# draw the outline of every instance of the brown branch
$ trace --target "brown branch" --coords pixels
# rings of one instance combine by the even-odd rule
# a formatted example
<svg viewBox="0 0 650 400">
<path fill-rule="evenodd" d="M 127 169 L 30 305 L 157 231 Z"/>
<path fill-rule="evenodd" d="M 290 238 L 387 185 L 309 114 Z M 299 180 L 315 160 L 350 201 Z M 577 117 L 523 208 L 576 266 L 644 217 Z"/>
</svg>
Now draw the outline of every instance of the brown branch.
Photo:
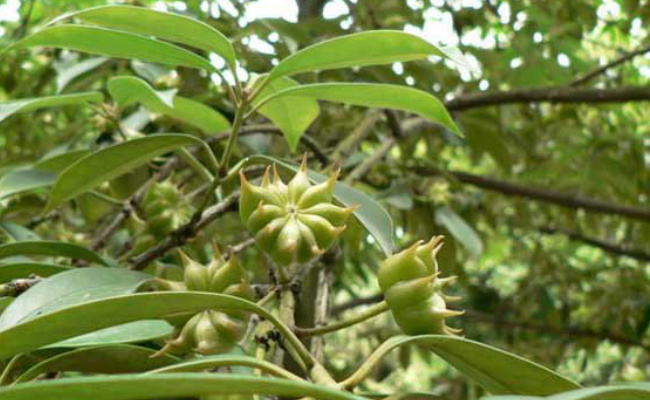
<svg viewBox="0 0 650 400">
<path fill-rule="evenodd" d="M 554 335 L 571 337 L 581 339 L 586 339 L 601 340 L 605 339 L 615 343 L 631 346 L 638 346 L 646 349 L 650 349 L 650 347 L 639 341 L 622 336 L 612 332 L 587 329 L 576 327 L 570 327 L 555 326 L 547 324 L 524 322 L 518 322 L 506 320 L 498 316 L 494 316 L 473 310 L 465 310 L 465 317 L 474 321 L 517 330 L 527 330 Z"/>
<path fill-rule="evenodd" d="M 647 349 L 650 347 L 639 341 L 627 338 L 611 332 L 603 331 L 599 331 L 577 327 L 570 327 L 554 326 L 546 324 L 523 322 L 517 322 L 504 319 L 499 316 L 494 316 L 474 310 L 465 310 L 464 318 L 474 321 L 512 329 L 517 329 L 530 330 L 542 333 L 586 339 L 591 339 L 600 340 L 605 339 L 615 343 L 633 346 L 639 346 Z M 356 298 L 333 307 L 333 313 L 338 313 L 363 305 L 369 305 L 376 304 L 383 300 L 383 294 L 380 293 L 376 295 L 364 298 Z"/>
<path fill-rule="evenodd" d="M 164 241 L 129 260 L 131 269 L 136 270 L 143 270 L 150 262 L 163 255 L 170 250 L 182 246 L 192 239 L 199 232 L 209 224 L 227 212 L 234 211 L 238 205 L 240 194 L 239 192 L 234 192 L 219 203 L 207 208 L 196 222 L 192 221 L 176 230 L 171 233 Z"/>
<path fill-rule="evenodd" d="M 367 297 L 362 297 L 351 299 L 350 301 L 337 305 L 333 306 L 331 311 L 332 315 L 337 315 L 341 313 L 350 309 L 358 307 L 364 305 L 369 305 L 377 303 L 385 299 L 382 293 L 380 293 L 373 296 Z"/>
<path fill-rule="evenodd" d="M 35 285 L 41 282 L 42 278 L 36 275 L 32 275 L 28 278 L 16 279 L 11 281 L 0 285 L 0 297 L 17 297 Z"/>
<path fill-rule="evenodd" d="M 581 77 L 578 78 L 571 82 L 570 86 L 574 87 L 582 85 L 599 76 L 605 73 L 609 70 L 631 60 L 636 57 L 650 52 L 650 46 L 647 46 L 631 52 L 629 52 L 618 58 L 600 67 L 595 69 Z"/>
<path fill-rule="evenodd" d="M 581 242 L 590 246 L 598 248 L 606 252 L 620 256 L 624 256 L 646 262 L 650 262 L 650 253 L 644 251 L 640 249 L 634 249 L 598 239 L 585 236 L 580 233 L 571 231 L 562 228 L 542 227 L 537 230 L 542 233 L 551 235 L 560 234 L 565 236 L 572 240 Z"/>
<path fill-rule="evenodd" d="M 542 102 L 559 103 L 616 103 L 636 101 L 650 101 L 650 87 L 631 86 L 625 87 L 602 89 L 571 87 L 558 87 L 527 89 L 517 89 L 509 91 L 499 91 L 464 94 L 444 103 L 449 111 L 461 111 L 474 108 L 519 103 L 538 103 Z"/>
<path fill-rule="evenodd" d="M 156 181 L 161 181 L 169 176 L 179 161 L 179 157 L 174 157 L 165 163 L 159 172 L 158 172 L 141 187 L 130 197 L 124 201 L 117 215 L 113 216 L 103 228 L 93 235 L 93 240 L 90 245 L 91 249 L 96 251 L 102 249 L 106 244 L 114 232 L 118 230 L 121 226 L 129 217 L 133 211 L 137 207 L 144 197 L 151 184 Z"/>
<path fill-rule="evenodd" d="M 552 190 L 522 185 L 487 177 L 467 173 L 459 171 L 444 171 L 434 167 L 426 166 L 417 166 L 410 169 L 420 175 L 451 175 L 460 182 L 472 185 L 483 189 L 497 192 L 506 195 L 520 197 L 546 202 L 573 209 L 582 209 L 593 212 L 615 215 L 646 222 L 650 222 L 650 208 L 644 208 L 607 202 L 600 200 L 567 193 L 557 192 Z"/>
</svg>

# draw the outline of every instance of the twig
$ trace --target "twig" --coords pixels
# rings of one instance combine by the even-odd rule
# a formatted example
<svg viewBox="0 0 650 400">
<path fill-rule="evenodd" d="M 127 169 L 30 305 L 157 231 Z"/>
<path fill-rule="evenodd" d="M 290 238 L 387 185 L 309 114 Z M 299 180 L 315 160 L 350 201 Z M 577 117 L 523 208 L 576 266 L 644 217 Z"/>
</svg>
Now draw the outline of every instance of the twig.
<svg viewBox="0 0 650 400">
<path fill-rule="evenodd" d="M 624 337 L 611 332 L 579 328 L 580 327 L 571 327 L 555 326 L 547 324 L 509 321 L 504 319 L 473 310 L 466 310 L 465 317 L 474 321 L 512 329 L 517 329 L 530 330 L 542 333 L 586 339 L 602 340 L 605 339 L 615 343 L 632 346 L 638 346 L 646 349 L 650 349 L 650 347 L 639 341 Z"/>
<path fill-rule="evenodd" d="M 365 117 L 350 134 L 345 137 L 335 149 L 331 157 L 332 160 L 336 162 L 340 162 L 351 152 L 358 147 L 358 145 L 370 135 L 373 131 L 373 129 L 380 118 L 381 114 L 373 110 L 368 112 Z"/>
<path fill-rule="evenodd" d="M 365 310 L 359 312 L 349 319 L 326 325 L 313 328 L 296 328 L 296 332 L 299 337 L 319 336 L 337 331 L 357 324 L 368 319 L 372 318 L 389 310 L 387 303 L 382 301 L 377 303 Z"/>
<path fill-rule="evenodd" d="M 554 326 L 540 323 L 516 322 L 503 319 L 501 316 L 494 316 L 474 310 L 465 309 L 464 318 L 483 323 L 514 329 L 522 329 L 557 335 L 589 339 L 606 339 L 612 342 L 626 345 L 639 346 L 648 349 L 650 347 L 639 341 L 624 337 L 611 332 L 586 329 L 578 327 L 572 327 Z M 335 312 L 339 313 L 343 311 L 363 305 L 372 304 L 378 305 L 383 303 L 383 294 L 379 294 L 368 297 L 362 298 L 357 298 L 334 307 Z"/>
<path fill-rule="evenodd" d="M 581 77 L 578 78 L 571 82 L 570 86 L 574 87 L 582 85 L 599 76 L 611 69 L 626 62 L 631 60 L 636 57 L 650 52 L 650 46 L 646 46 L 634 51 L 629 52 L 618 58 L 600 67 L 595 69 Z"/>
<path fill-rule="evenodd" d="M 646 262 L 650 262 L 650 253 L 644 251 L 640 249 L 634 249 L 622 246 L 609 242 L 598 239 L 585 236 L 578 232 L 575 232 L 561 228 L 546 227 L 542 227 L 537 230 L 542 233 L 551 235 L 560 234 L 565 236 L 572 240 L 578 241 L 593 247 L 595 247 L 612 254 L 629 257 L 638 260 Z"/>
<path fill-rule="evenodd" d="M 601 89 L 574 87 L 561 87 L 555 87 L 532 89 L 518 89 L 507 91 L 481 92 L 461 95 L 444 103 L 449 111 L 461 111 L 470 109 L 490 106 L 523 103 L 539 103 L 543 102 L 558 103 L 617 103 L 637 101 L 650 101 L 650 87 L 636 86 Z"/>
<path fill-rule="evenodd" d="M 389 153 L 393 146 L 397 143 L 397 139 L 395 137 L 391 137 L 383 141 L 383 142 L 379 149 L 374 152 L 371 156 L 365 159 L 362 163 L 358 165 L 348 174 L 344 180 L 344 182 L 349 184 L 361 178 L 367 174 L 375 164 L 379 162 Z"/>
<path fill-rule="evenodd" d="M 497 192 L 506 195 L 527 198 L 554 204 L 571 209 L 583 209 L 587 211 L 620 216 L 641 221 L 650 222 L 650 209 L 613 203 L 572 194 L 559 192 L 553 190 L 522 185 L 459 171 L 446 171 L 430 166 L 415 166 L 408 169 L 419 175 L 425 176 L 446 174 L 455 178 L 460 182 L 472 185 L 483 189 Z"/>
<path fill-rule="evenodd" d="M 145 268 L 150 262 L 163 255 L 170 250 L 184 245 L 209 224 L 227 212 L 234 211 L 239 202 L 240 192 L 234 192 L 219 203 L 207 208 L 196 222 L 192 221 L 185 225 L 174 231 L 163 241 L 157 245 L 134 257 L 130 261 L 130 268 L 134 270 L 140 270 Z"/>
<path fill-rule="evenodd" d="M 101 249 L 105 246 L 112 234 L 120 228 L 123 222 L 127 219 L 142 200 L 146 194 L 151 184 L 156 181 L 164 180 L 173 171 L 179 159 L 175 157 L 166 162 L 161 169 L 128 199 L 122 203 L 122 206 L 118 214 L 113 217 L 105 227 L 93 235 L 93 240 L 90 245 L 91 249 L 96 251 Z"/>
<path fill-rule="evenodd" d="M 306 132 L 298 141 L 305 147 L 310 150 L 322 165 L 327 165 L 331 163 L 330 158 L 327 154 L 313 138 Z M 265 124 L 263 125 L 255 125 L 243 126 L 240 130 L 239 136 L 248 136 L 256 134 L 273 134 L 281 137 L 283 134 L 280 129 L 273 125 L 269 124 Z M 227 133 L 221 133 L 214 136 L 209 142 L 219 142 L 227 139 L 229 134 Z"/>
<path fill-rule="evenodd" d="M 35 285 L 42 281 L 41 277 L 32 274 L 29 278 L 17 279 L 11 281 L 0 285 L 0 297 L 17 297 Z"/>
</svg>

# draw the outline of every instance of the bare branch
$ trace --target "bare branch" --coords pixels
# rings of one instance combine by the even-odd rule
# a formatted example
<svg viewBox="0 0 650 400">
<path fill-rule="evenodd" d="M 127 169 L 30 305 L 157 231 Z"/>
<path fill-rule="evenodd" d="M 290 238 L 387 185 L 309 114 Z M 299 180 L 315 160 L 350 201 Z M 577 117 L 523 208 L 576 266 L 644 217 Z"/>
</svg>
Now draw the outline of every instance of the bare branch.
<svg viewBox="0 0 650 400">
<path fill-rule="evenodd" d="M 532 89 L 518 89 L 507 91 L 482 92 L 461 95 L 445 103 L 446 107 L 451 111 L 461 111 L 474 108 L 519 103 L 540 103 L 544 102 L 557 103 L 617 103 L 637 101 L 650 101 L 650 87 L 631 86 L 605 89 L 584 88 L 576 87 L 556 87 Z"/>
<path fill-rule="evenodd" d="M 590 246 L 598 248 L 604 251 L 615 255 L 628 257 L 645 262 L 650 262 L 650 254 L 640 249 L 634 249 L 623 246 L 617 244 L 586 236 L 578 232 L 570 231 L 562 228 L 542 227 L 537 230 L 542 233 L 551 235 L 560 234 L 565 236 L 572 240 L 581 242 Z"/>
<path fill-rule="evenodd" d="M 609 70 L 618 66 L 626 62 L 631 60 L 636 57 L 650 52 L 650 46 L 646 46 L 637 50 L 627 53 L 620 57 L 598 68 L 597 68 L 581 77 L 578 78 L 571 82 L 570 86 L 574 87 L 582 85 L 599 76 L 605 73 Z"/>
<path fill-rule="evenodd" d="M 134 257 L 130 261 L 130 268 L 134 270 L 140 270 L 145 268 L 150 262 L 163 255 L 170 250 L 182 246 L 192 239 L 199 232 L 209 224 L 214 221 L 227 212 L 234 211 L 238 205 L 240 194 L 239 192 L 234 192 L 222 201 L 206 209 L 201 216 L 196 222 L 191 221 L 173 232 L 163 241 L 157 245 Z"/>
<path fill-rule="evenodd" d="M 445 171 L 429 166 L 416 166 L 409 169 L 420 175 L 451 175 L 460 182 L 468 184 L 484 189 L 497 192 L 506 195 L 527 198 L 554 204 L 571 209 L 583 209 L 587 211 L 620 216 L 650 223 L 650 209 L 607 202 L 602 200 L 584 197 L 578 195 L 553 191 L 553 190 L 522 185 L 459 171 Z"/>
</svg>

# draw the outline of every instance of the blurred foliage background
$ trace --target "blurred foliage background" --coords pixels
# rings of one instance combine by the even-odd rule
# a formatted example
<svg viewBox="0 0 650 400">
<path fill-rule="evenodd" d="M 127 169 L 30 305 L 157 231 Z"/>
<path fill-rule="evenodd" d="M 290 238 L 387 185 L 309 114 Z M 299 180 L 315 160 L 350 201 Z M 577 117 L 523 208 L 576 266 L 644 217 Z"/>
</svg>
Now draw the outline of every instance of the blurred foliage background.
<svg viewBox="0 0 650 400">
<path fill-rule="evenodd" d="M 479 77 L 439 60 L 301 75 L 301 82 L 337 80 L 409 84 L 444 99 L 467 138 L 463 141 L 439 128 L 403 114 L 326 104 L 307 135 L 334 161 L 359 178 L 357 186 L 380 200 L 394 218 L 396 239 L 400 247 L 440 232 L 448 237 L 440 262 L 444 275 L 459 275 L 457 290 L 467 315 L 455 321 L 468 338 L 494 345 L 535 360 L 585 384 L 648 379 L 650 307 L 650 118 L 650 50 L 647 30 L 650 6 L 646 0 L 583 0 L 563 1 L 501 0 L 301 0 L 207 1 L 132 1 L 128 3 L 187 14 L 211 24 L 231 38 L 243 60 L 242 79 L 249 79 L 247 72 L 263 72 L 289 54 L 312 43 L 359 30 L 396 29 L 420 34 L 438 45 L 459 46 L 482 71 Z M 107 78 L 118 73 L 139 75 L 159 89 L 177 88 L 180 94 L 202 101 L 232 119 L 232 108 L 219 88 L 219 77 L 181 68 L 174 71 L 155 65 L 44 49 L 6 53 L 0 63 L 0 101 L 104 88 Z M 91 107 L 71 107 L 14 116 L 0 125 L 0 173 L 81 144 L 99 147 L 112 141 L 113 132 Z M 376 266 L 383 256 L 362 227 L 352 225 L 331 261 L 329 275 L 306 285 L 334 285 L 330 318 L 341 317 L 377 300 Z M 447 397 L 472 399 L 480 393 L 428 352 L 406 351 L 393 355 L 375 375 L 369 390 L 381 392 L 389 387 L 434 392 Z M 62 212 L 54 223 L 40 225 L 36 221 L 46 197 L 38 193 L 0 201 L 1 217 L 30 224 L 42 237 L 88 244 L 103 214 L 81 218 Z M 371 350 L 398 330 L 388 314 L 350 330 L 325 337 L 326 364 L 341 377 L 352 370 Z M 6 46 L 64 12 L 105 3 L 100 0 L 0 1 L 0 46 Z M 195 132 L 190 128 L 140 108 L 122 116 L 125 127 L 146 132 Z M 258 133 L 245 136 L 238 157 L 257 152 L 293 157 L 281 136 Z M 246 238 L 234 213 L 205 234 L 217 231 L 221 242 L 237 243 Z M 243 253 L 247 268 L 254 273 L 261 255 L 253 247 Z"/>
</svg>

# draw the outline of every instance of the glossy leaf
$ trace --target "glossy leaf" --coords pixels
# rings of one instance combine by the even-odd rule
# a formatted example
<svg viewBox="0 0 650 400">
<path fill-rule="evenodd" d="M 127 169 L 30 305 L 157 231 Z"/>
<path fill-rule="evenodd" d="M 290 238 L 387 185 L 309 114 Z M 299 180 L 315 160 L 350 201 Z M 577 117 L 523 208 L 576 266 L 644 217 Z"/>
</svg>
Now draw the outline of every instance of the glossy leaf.
<svg viewBox="0 0 650 400">
<path fill-rule="evenodd" d="M 420 336 L 396 336 L 383 343 L 366 361 L 367 365 L 374 365 L 392 350 L 405 345 L 416 345 L 425 346 L 433 352 L 452 365 L 461 373 L 474 381 L 492 394 L 515 394 L 539 396 L 546 396 L 580 388 L 578 384 L 542 366 L 518 356 L 490 346 L 463 338 L 439 335 L 422 335 Z"/>
<path fill-rule="evenodd" d="M 75 150 L 42 160 L 38 162 L 31 167 L 26 169 L 21 169 L 7 173 L 0 180 L 0 199 L 26 192 L 51 186 L 55 183 L 59 172 L 89 153 L 89 151 L 83 150 Z"/>
<path fill-rule="evenodd" d="M 139 293 L 98 299 L 94 292 L 86 291 L 91 301 L 79 303 L 38 315 L 14 325 L 6 323 L 16 321 L 15 317 L 4 318 L 9 309 L 0 317 L 0 343 L 9 345 L 0 346 L 0 360 L 24 352 L 29 351 L 70 338 L 113 326 L 141 320 L 170 318 L 182 314 L 192 314 L 209 308 L 223 310 L 238 310 L 256 313 L 275 324 L 279 330 L 288 329 L 280 323 L 277 317 L 252 302 L 236 297 L 225 295 L 201 292 L 171 292 Z M 54 276 L 49 280 L 54 280 L 73 271 Z M 15 311 L 22 318 L 27 313 Z M 17 310 L 23 306 L 13 307 L 13 303 L 11 307 Z M 42 282 L 33 289 L 38 289 Z M 84 300 L 78 296 L 77 300 Z M 110 288 L 104 292 L 109 293 Z"/>
<path fill-rule="evenodd" d="M 375 239 L 386 255 L 392 254 L 393 248 L 393 223 L 391 218 L 385 209 L 370 196 L 342 182 L 337 182 L 334 191 L 334 196 L 337 201 L 346 206 L 360 205 L 360 207 L 353 213 L 359 221 L 369 232 Z M 246 159 L 245 164 L 257 164 L 261 163 L 268 164 L 276 163 L 279 167 L 293 172 L 297 172 L 298 166 L 282 160 L 267 156 L 261 155 L 256 155 Z M 313 171 L 309 171 L 310 178 L 313 182 L 318 183 L 325 181 L 327 176 Z"/>
<path fill-rule="evenodd" d="M 423 91 L 404 86 L 384 84 L 362 83 L 323 83 L 297 86 L 279 91 L 263 100 L 265 104 L 272 104 L 280 99 L 294 99 L 293 104 L 305 98 L 329 101 L 361 106 L 380 108 L 386 108 L 410 112 L 432 121 L 444 127 L 450 131 L 462 137 L 463 135 L 454 122 L 442 102 L 433 96 Z"/>
<path fill-rule="evenodd" d="M 46 157 L 38 161 L 34 164 L 33 169 L 55 173 L 59 173 L 70 165 L 86 155 L 90 154 L 90 150 L 72 150 L 67 152 L 66 152 L 49 157 Z"/>
<path fill-rule="evenodd" d="M 8 297 L 0 297 L 0 313 L 1 313 L 13 302 L 14 298 Z"/>
<path fill-rule="evenodd" d="M 51 96 L 34 98 L 29 98 L 0 103 L 0 122 L 12 115 L 18 113 L 28 112 L 44 108 L 82 104 L 87 103 L 95 103 L 103 101 L 103 95 L 99 92 L 85 92 L 79 93 Z"/>
<path fill-rule="evenodd" d="M 282 132 L 290 146 L 291 150 L 295 152 L 300 138 L 311 124 L 318 116 L 320 112 L 318 102 L 314 99 L 296 98 L 288 96 L 278 98 L 265 104 L 259 109 L 259 113 L 270 119 Z M 281 77 L 266 85 L 258 97 L 254 101 L 253 106 L 260 104 L 263 99 L 273 95 L 286 89 L 299 86 L 297 82 L 287 77 Z M 261 82 L 262 76 L 256 82 Z"/>
<path fill-rule="evenodd" d="M 0 317 L 0 330 L 5 329 L 45 314 L 91 301 L 134 292 L 140 285 L 144 281 L 151 278 L 149 274 L 118 268 L 83 268 L 70 270 L 51 277 L 38 284 L 20 296 Z"/>
<path fill-rule="evenodd" d="M 73 348 L 114 344 L 135 343 L 140 343 L 167 338 L 172 334 L 174 329 L 172 325 L 162 320 L 143 320 L 119 325 L 78 336 L 48 345 L 46 348 Z"/>
<path fill-rule="evenodd" d="M 33 274 L 43 278 L 47 277 L 69 270 L 71 267 L 59 266 L 61 265 L 33 262 L 19 262 L 21 263 L 0 264 L 0 283 L 22 278 L 26 278 Z"/>
<path fill-rule="evenodd" d="M 259 369 L 271 375 L 287 379 L 302 381 L 301 378 L 286 370 L 272 363 L 252 357 L 243 355 L 238 355 L 224 354 L 222 355 L 206 356 L 186 361 L 151 371 L 150 373 L 190 372 L 199 371 L 203 371 L 215 368 L 229 366 L 244 366 Z"/>
<path fill-rule="evenodd" d="M 131 76 L 123 76 L 110 79 L 108 89 L 112 96 L 121 107 L 125 107 L 135 103 L 141 103 L 153 112 L 166 115 L 198 128 L 207 133 L 218 133 L 230 129 L 230 123 L 224 116 L 211 108 L 199 102 L 177 95 L 175 90 L 163 91 L 156 91 L 145 81 L 139 78 Z"/>
<path fill-rule="evenodd" d="M 57 176 L 56 174 L 50 172 L 30 169 L 24 169 L 11 172 L 7 174 L 0 179 L 0 199 L 6 198 L 18 194 L 26 192 L 51 186 L 55 183 Z"/>
<path fill-rule="evenodd" d="M 101 183 L 115 178 L 144 164 L 153 158 L 188 145 L 204 145 L 201 140 L 188 135 L 172 134 L 159 134 L 141 138 L 135 139 L 102 149 L 79 160 L 67 168 L 60 174 L 52 191 L 46 210 L 51 210 L 66 201 L 90 190 Z"/>
<path fill-rule="evenodd" d="M 435 222 L 445 227 L 457 241 L 459 241 L 468 251 L 473 258 L 479 258 L 483 251 L 483 244 L 480 238 L 476 232 L 463 218 L 448 207 L 441 207 L 435 210 Z"/>
<path fill-rule="evenodd" d="M 8 221 L 0 221 L 0 231 L 3 231 L 8 237 L 11 241 L 27 241 L 42 240 L 39 236 L 31 230 L 12 222 Z"/>
<path fill-rule="evenodd" d="M 4 50 L 37 47 L 50 47 L 66 49 L 93 54 L 119 58 L 135 59 L 174 66 L 183 66 L 211 71 L 215 71 L 214 67 L 205 59 L 189 51 L 174 45 L 144 36 L 98 27 L 79 25 L 58 25 L 41 30 L 29 36 Z"/>
<path fill-rule="evenodd" d="M 594 387 L 570 391 L 547 397 L 511 396 L 488 396 L 483 398 L 483 400 L 540 400 L 544 399 L 549 400 L 650 400 L 650 384 L 647 382 L 636 382 L 632 383 L 622 383 L 618 385 Z"/>
<path fill-rule="evenodd" d="M 39 256 L 66 257 L 74 259 L 80 259 L 106 266 L 113 266 L 112 262 L 104 258 L 91 250 L 81 246 L 70 243 L 54 241 L 21 241 L 0 245 L 0 259 L 16 256 Z"/>
<path fill-rule="evenodd" d="M 309 71 L 335 69 L 340 68 L 386 64 L 424 59 L 430 56 L 450 57 L 457 61 L 461 61 L 456 50 L 451 54 L 419 37 L 402 31 L 386 30 L 376 30 L 352 34 L 328 40 L 315 44 L 295 53 L 281 61 L 270 73 L 270 80 L 283 76 Z"/>
<path fill-rule="evenodd" d="M 232 64 L 236 63 L 236 56 L 235 51 L 229 39 L 220 32 L 209 25 L 198 20 L 178 14 L 153 10 L 141 7 L 111 5 L 88 9 L 72 13 L 59 18 L 55 22 L 65 18 L 75 18 L 87 23 L 144 35 L 148 35 L 183 44 L 218 54 Z"/>
<path fill-rule="evenodd" d="M 0 389 L 0 397 L 4 400 L 50 400 L 91 398 L 95 400 L 125 400 L 161 398 L 182 398 L 211 395 L 257 394 L 273 396 L 294 397 L 306 396 L 318 399 L 337 400 L 363 400 L 364 398 L 345 391 L 305 382 L 298 382 L 282 379 L 261 377 L 246 375 L 203 373 L 166 373 L 168 374 L 134 375 L 128 374 L 113 376 L 105 376 L 61 379 L 17 385 Z"/>
<path fill-rule="evenodd" d="M 63 91 L 68 85 L 70 83 L 77 78 L 96 69 L 107 62 L 110 59 L 106 57 L 92 57 L 79 61 L 59 63 L 54 64 L 54 67 L 57 72 L 56 82 L 57 90 L 57 94 Z"/>
<path fill-rule="evenodd" d="M 112 345 L 97 347 L 85 348 L 69 351 L 50 358 L 35 365 L 20 375 L 14 384 L 32 380 L 43 374 L 53 372 L 67 372 L 71 371 L 78 372 L 108 374 L 145 372 L 150 370 L 172 365 L 178 362 L 177 358 L 168 355 L 152 358 L 155 350 L 132 345 Z"/>
</svg>

